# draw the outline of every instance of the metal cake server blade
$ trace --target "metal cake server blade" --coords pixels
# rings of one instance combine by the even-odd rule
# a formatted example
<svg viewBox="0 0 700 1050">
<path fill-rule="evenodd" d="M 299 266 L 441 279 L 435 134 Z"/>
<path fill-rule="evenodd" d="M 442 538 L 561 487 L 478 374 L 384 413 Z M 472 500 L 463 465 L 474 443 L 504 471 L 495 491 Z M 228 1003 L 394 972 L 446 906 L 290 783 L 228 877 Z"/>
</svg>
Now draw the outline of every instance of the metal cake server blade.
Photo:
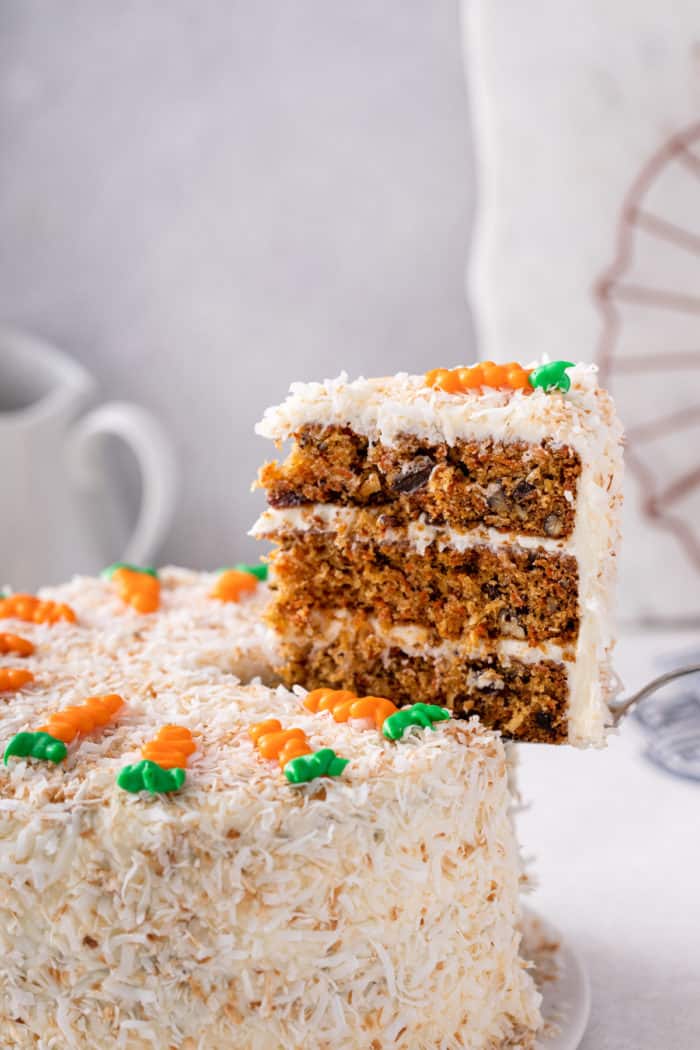
<svg viewBox="0 0 700 1050">
<path fill-rule="evenodd" d="M 664 673 L 653 679 L 627 698 L 610 705 L 614 726 L 618 725 L 637 705 L 641 701 L 667 684 L 677 679 L 700 671 L 700 662 L 683 666 Z"/>
</svg>

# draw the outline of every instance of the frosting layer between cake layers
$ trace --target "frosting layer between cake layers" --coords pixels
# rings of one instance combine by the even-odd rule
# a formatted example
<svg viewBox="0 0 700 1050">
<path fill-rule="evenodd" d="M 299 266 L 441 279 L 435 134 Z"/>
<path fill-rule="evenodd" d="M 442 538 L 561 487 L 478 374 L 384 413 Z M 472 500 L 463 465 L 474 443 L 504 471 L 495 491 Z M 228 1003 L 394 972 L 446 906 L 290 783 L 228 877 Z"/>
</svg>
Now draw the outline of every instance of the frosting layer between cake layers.
<svg viewBox="0 0 700 1050">
<path fill-rule="evenodd" d="M 597 386 L 592 365 L 571 368 L 572 387 L 566 395 L 485 389 L 456 396 L 426 387 L 423 377 L 402 375 L 385 379 L 294 384 L 287 402 L 267 412 L 257 431 L 276 440 L 294 439 L 288 460 L 264 466 L 259 477 L 271 505 L 254 526 L 253 534 L 276 541 L 274 599 L 269 618 L 277 637 L 283 678 L 305 684 L 356 685 L 410 703 L 419 688 L 462 713 L 478 712 L 487 723 L 516 738 L 601 744 L 615 681 L 610 665 L 613 636 L 611 617 L 621 496 L 621 428 L 608 395 Z"/>
</svg>

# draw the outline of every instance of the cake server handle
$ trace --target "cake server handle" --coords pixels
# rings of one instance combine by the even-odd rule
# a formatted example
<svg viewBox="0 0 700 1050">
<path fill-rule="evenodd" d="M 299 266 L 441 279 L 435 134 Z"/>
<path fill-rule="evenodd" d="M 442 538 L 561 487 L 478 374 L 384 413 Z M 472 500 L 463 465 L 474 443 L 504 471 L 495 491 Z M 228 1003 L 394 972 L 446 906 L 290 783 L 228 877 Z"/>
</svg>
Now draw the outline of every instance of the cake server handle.
<svg viewBox="0 0 700 1050">
<path fill-rule="evenodd" d="M 643 699 L 668 683 L 678 678 L 700 672 L 700 664 L 691 664 L 667 672 L 653 679 L 647 683 L 635 693 L 618 703 L 609 706 L 613 717 L 613 725 L 617 726 L 626 715 Z"/>
</svg>

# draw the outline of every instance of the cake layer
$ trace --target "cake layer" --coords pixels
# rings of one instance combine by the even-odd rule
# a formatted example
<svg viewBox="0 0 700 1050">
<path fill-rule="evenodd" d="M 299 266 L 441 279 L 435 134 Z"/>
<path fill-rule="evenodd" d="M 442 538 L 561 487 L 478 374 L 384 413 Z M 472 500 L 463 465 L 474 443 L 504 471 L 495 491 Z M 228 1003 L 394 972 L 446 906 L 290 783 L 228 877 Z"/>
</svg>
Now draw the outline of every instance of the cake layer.
<svg viewBox="0 0 700 1050">
<path fill-rule="evenodd" d="M 36 645 L 22 664 L 34 673 L 34 682 L 0 703 L 0 740 L 42 725 L 52 710 L 82 703 L 89 694 L 120 693 L 125 705 L 112 724 L 80 734 L 61 764 L 13 755 L 0 769 L 2 828 L 0 836 L 0 1043 L 4 1050 L 171 1050 L 385 1050 L 427 1050 L 454 1045 L 479 1050 L 531 1049 L 539 1022 L 538 995 L 519 952 L 519 859 L 510 814 L 504 745 L 474 722 L 443 721 L 433 731 L 414 728 L 394 743 L 378 732 L 305 710 L 302 693 L 243 684 L 221 662 L 220 643 L 258 648 L 258 597 L 227 604 L 211 597 L 214 577 L 168 570 L 161 573 L 161 608 L 145 616 L 124 605 L 110 581 L 81 579 L 49 595 L 72 604 L 77 622 L 52 626 L 9 620 L 2 625 Z M 166 723 L 188 728 L 196 743 L 181 790 L 169 795 L 130 794 L 115 783 L 124 764 L 138 761 L 142 744 Z M 253 745 L 249 729 L 272 717 L 304 734 L 312 750 L 331 748 L 349 761 L 342 775 L 292 786 L 274 758 L 265 758 Z M 19 656 L 2 655 L 0 667 L 17 663 Z"/>
<path fill-rule="evenodd" d="M 576 639 L 578 628 L 578 576 L 576 559 L 569 555 L 505 544 L 495 548 L 481 543 L 461 551 L 432 543 L 417 554 L 406 535 L 401 543 L 399 530 L 392 532 L 392 543 L 360 538 L 353 532 L 301 532 L 279 534 L 279 546 L 272 556 L 275 580 L 275 595 L 268 620 L 277 631 L 283 632 L 288 625 L 303 631 L 316 608 L 356 609 L 374 614 L 383 628 L 407 623 L 428 626 L 432 632 L 431 642 L 460 639 L 470 644 L 500 637 L 515 638 L 536 645 L 547 640 L 570 646 Z"/>
<path fill-rule="evenodd" d="M 318 611 L 312 628 L 295 635 L 290 631 L 278 639 L 279 657 L 277 665 L 283 680 L 311 689 L 329 687 L 391 698 L 398 705 L 414 704 L 417 699 L 449 707 L 457 717 L 465 718 L 476 714 L 487 727 L 498 730 L 507 738 L 563 744 L 569 739 L 568 714 L 569 687 L 567 667 L 554 646 L 552 659 L 548 651 L 530 650 L 522 643 L 506 643 L 493 651 L 466 651 L 460 645 L 427 646 L 423 637 L 408 630 L 394 632 L 395 641 L 365 616 L 326 617 Z M 511 655 L 508 649 L 521 650 L 522 656 Z"/>
<path fill-rule="evenodd" d="M 579 456 L 573 449 L 546 439 L 537 443 L 488 437 L 477 440 L 457 439 L 452 443 L 430 444 L 411 434 L 400 435 L 391 446 L 339 425 L 304 424 L 295 434 L 293 448 L 284 463 L 268 462 L 260 471 L 259 484 L 266 489 L 269 504 L 277 509 L 325 502 L 382 508 L 392 526 L 405 524 L 424 514 L 426 521 L 466 529 L 481 526 L 556 539 L 569 536 L 573 532 L 577 483 L 581 468 Z"/>
</svg>

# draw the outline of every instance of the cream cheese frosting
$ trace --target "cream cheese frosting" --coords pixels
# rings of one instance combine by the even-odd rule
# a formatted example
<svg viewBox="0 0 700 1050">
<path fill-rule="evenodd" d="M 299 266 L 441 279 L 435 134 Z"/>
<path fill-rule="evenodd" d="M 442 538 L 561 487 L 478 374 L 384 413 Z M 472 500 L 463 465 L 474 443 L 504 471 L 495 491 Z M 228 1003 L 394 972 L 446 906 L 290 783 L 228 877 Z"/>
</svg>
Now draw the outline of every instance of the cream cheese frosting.
<svg viewBox="0 0 700 1050">
<path fill-rule="evenodd" d="M 402 528 L 383 527 L 379 519 L 382 513 L 374 510 L 334 504 L 315 504 L 311 506 L 287 508 L 269 508 L 260 515 L 248 533 L 255 538 L 264 539 L 296 532 L 333 532 L 350 533 L 361 541 L 367 528 L 381 532 L 382 542 L 406 544 L 422 556 L 430 545 L 435 544 L 440 550 L 449 548 L 462 552 L 476 545 L 486 545 L 493 549 L 513 545 L 532 550 L 539 548 L 549 552 L 569 552 L 570 546 L 566 540 L 524 535 L 486 527 L 463 530 L 448 526 L 434 525 L 426 521 L 424 515 Z"/>
<path fill-rule="evenodd" d="M 572 386 L 565 397 L 553 396 L 539 389 L 529 394 L 489 388 L 457 394 L 426 386 L 424 376 L 401 373 L 391 377 L 349 379 L 347 372 L 321 383 L 292 383 L 288 398 L 279 405 L 267 409 L 255 429 L 258 434 L 276 441 L 285 441 L 306 423 L 347 425 L 355 432 L 392 446 L 401 435 L 412 434 L 428 442 L 454 444 L 456 440 L 487 437 L 497 433 L 501 440 L 522 440 L 536 442 L 549 438 L 556 443 L 578 446 L 575 439 L 600 435 L 601 423 L 609 421 L 609 398 L 597 384 L 597 369 L 595 365 L 577 364 L 568 371 Z"/>
</svg>

